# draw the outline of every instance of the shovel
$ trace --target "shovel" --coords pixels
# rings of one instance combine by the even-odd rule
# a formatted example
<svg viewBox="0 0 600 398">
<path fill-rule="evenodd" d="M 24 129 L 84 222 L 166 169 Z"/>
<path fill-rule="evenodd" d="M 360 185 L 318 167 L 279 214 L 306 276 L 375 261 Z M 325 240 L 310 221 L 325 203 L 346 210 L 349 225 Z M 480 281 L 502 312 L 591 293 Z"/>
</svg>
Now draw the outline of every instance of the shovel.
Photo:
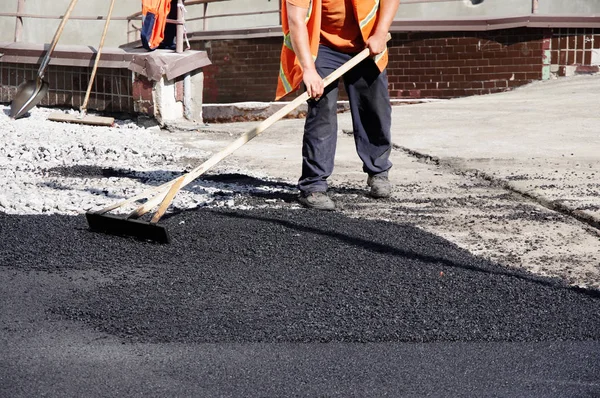
<svg viewBox="0 0 600 398">
<path fill-rule="evenodd" d="M 41 101 L 47 93 L 49 88 L 49 83 L 43 80 L 45 72 L 50 61 L 50 57 L 56 46 L 66 23 L 77 1 L 78 0 L 72 0 L 56 32 L 49 49 L 45 55 L 38 70 L 38 74 L 35 80 L 30 80 L 25 82 L 18 87 L 17 92 L 11 104 L 10 117 L 16 119 L 24 115 Z"/>
<path fill-rule="evenodd" d="M 269 127 L 309 99 L 309 94 L 306 92 L 299 96 L 251 130 L 245 133 L 222 150 L 191 171 L 175 179 L 148 190 L 138 195 L 97 211 L 87 211 L 86 218 L 91 231 L 114 235 L 129 236 L 144 240 L 148 240 L 160 243 L 170 243 L 171 239 L 167 229 L 157 223 L 164 214 L 178 191 L 246 143 L 260 134 Z M 368 58 L 370 50 L 366 48 L 337 69 L 324 79 L 324 85 L 327 86 L 335 82 L 344 74 L 364 60 Z M 106 214 L 111 211 L 144 199 L 148 200 L 128 215 L 122 216 Z M 143 221 L 138 219 L 158 206 L 158 208 L 149 222 Z M 388 40 L 392 37 L 388 33 Z"/>
</svg>

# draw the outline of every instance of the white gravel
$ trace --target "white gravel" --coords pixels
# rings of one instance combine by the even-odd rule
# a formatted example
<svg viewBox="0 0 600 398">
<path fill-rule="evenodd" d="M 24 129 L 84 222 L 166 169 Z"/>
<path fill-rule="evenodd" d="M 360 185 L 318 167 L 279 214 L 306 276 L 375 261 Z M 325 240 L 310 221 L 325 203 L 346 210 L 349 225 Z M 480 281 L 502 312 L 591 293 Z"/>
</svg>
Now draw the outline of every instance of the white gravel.
<svg viewBox="0 0 600 398">
<path fill-rule="evenodd" d="M 145 191 L 150 187 L 172 180 L 182 172 L 197 166 L 187 164 L 186 159 L 207 159 L 212 153 L 196 149 L 182 147 L 157 130 L 140 127 L 131 120 L 117 121 L 114 127 L 89 126 L 78 124 L 60 123 L 47 120 L 48 116 L 57 110 L 35 107 L 28 116 L 15 120 L 9 118 L 9 106 L 0 104 L 0 211 L 11 214 L 66 214 L 73 215 L 108 206 Z M 272 191 L 279 188 L 259 187 L 250 187 L 197 180 L 189 185 L 175 197 L 172 208 L 190 208 L 201 206 L 249 207 L 241 204 L 236 205 L 235 196 L 249 190 L 262 189 Z M 120 209 L 120 213 L 131 210 L 136 205 Z"/>
</svg>

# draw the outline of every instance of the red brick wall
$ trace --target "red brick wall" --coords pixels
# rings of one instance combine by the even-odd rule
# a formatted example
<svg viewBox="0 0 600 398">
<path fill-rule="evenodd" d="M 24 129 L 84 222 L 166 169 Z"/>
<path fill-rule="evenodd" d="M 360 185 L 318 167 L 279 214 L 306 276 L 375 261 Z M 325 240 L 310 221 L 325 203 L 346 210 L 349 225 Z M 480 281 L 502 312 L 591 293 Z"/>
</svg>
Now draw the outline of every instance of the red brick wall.
<svg viewBox="0 0 600 398">
<path fill-rule="evenodd" d="M 449 98 L 493 93 L 507 90 L 542 78 L 542 41 L 547 33 L 542 30 L 524 29 L 485 32 L 415 33 L 395 34 L 390 45 L 390 61 L 389 68 L 390 94 L 392 98 Z"/>
<path fill-rule="evenodd" d="M 203 102 L 208 103 L 222 103 L 252 101 L 270 101 L 274 99 L 279 67 L 279 59 L 282 42 L 282 38 L 270 38 L 212 41 L 208 42 L 196 42 L 192 44 L 193 49 L 207 51 L 209 59 L 213 62 L 211 66 L 203 68 L 204 76 L 204 85 Z"/>
<path fill-rule="evenodd" d="M 546 29 L 519 28 L 484 32 L 428 32 L 394 33 L 390 45 L 390 63 L 388 68 L 391 98 L 448 98 L 486 94 L 508 90 L 542 78 L 544 64 L 544 49 L 552 42 L 553 57 L 564 57 L 560 45 L 563 41 L 552 40 L 555 36 L 564 34 L 565 29 Z M 261 39 L 226 40 L 194 43 L 194 48 L 207 51 L 213 65 L 205 69 L 205 83 L 204 102 L 209 103 L 220 103 L 250 101 L 273 101 L 279 66 L 279 55 L 282 38 L 265 38 Z M 590 53 L 583 50 L 590 39 L 574 38 L 577 43 L 582 42 L 581 53 L 581 62 L 589 64 Z M 600 32 L 589 29 L 580 31 L 589 35 Z M 600 36 L 596 35 L 596 43 L 600 47 Z M 342 91 L 341 98 L 346 98 Z"/>
<path fill-rule="evenodd" d="M 136 74 L 132 86 L 132 96 L 134 111 L 138 113 L 154 115 L 153 87 L 153 83 L 146 77 L 142 75 Z"/>
</svg>

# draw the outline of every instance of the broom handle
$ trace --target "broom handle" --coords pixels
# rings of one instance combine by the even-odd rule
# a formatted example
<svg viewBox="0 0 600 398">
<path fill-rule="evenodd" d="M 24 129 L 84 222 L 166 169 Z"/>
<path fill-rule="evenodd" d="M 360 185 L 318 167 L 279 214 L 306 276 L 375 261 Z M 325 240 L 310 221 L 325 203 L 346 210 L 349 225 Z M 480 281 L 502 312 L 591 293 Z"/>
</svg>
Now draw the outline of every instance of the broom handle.
<svg viewBox="0 0 600 398">
<path fill-rule="evenodd" d="M 99 46 L 97 52 L 92 72 L 89 83 L 87 89 L 84 101 L 80 109 L 82 113 L 86 112 L 89 99 L 91 91 L 96 74 L 102 51 L 113 11 L 115 3 L 115 0 L 112 0 L 110 6 L 104 28 Z"/>
<path fill-rule="evenodd" d="M 164 200 L 171 186 L 182 179 L 179 189 L 184 187 L 205 172 L 246 143 L 260 134 L 265 130 L 290 112 L 309 99 L 308 92 L 304 93 L 262 122 L 255 128 L 244 134 L 234 141 L 224 149 L 214 155 L 206 161 L 189 172 L 175 179 L 118 203 L 94 212 L 100 214 L 102 214 L 142 199 L 148 198 L 152 195 L 158 192 L 158 194 L 139 207 L 128 216 L 133 217 L 140 217 L 150 211 Z M 366 48 L 337 69 L 324 79 L 324 85 L 327 86 L 331 84 L 368 57 L 371 52 Z M 387 40 L 392 39 L 389 33 Z"/>
</svg>

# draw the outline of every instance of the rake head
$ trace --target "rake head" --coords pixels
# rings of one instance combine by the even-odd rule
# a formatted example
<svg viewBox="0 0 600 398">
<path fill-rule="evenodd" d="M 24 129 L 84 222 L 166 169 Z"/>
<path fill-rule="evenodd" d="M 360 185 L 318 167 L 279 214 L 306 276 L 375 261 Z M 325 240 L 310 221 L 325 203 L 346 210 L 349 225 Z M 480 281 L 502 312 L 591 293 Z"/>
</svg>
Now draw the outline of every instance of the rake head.
<svg viewBox="0 0 600 398">
<path fill-rule="evenodd" d="M 91 231 L 107 234 L 121 236 L 129 236 L 141 240 L 152 241 L 158 243 L 162 243 L 166 244 L 171 243 L 171 238 L 166 228 L 155 223 L 111 215 L 88 212 L 86 218 Z"/>
</svg>

